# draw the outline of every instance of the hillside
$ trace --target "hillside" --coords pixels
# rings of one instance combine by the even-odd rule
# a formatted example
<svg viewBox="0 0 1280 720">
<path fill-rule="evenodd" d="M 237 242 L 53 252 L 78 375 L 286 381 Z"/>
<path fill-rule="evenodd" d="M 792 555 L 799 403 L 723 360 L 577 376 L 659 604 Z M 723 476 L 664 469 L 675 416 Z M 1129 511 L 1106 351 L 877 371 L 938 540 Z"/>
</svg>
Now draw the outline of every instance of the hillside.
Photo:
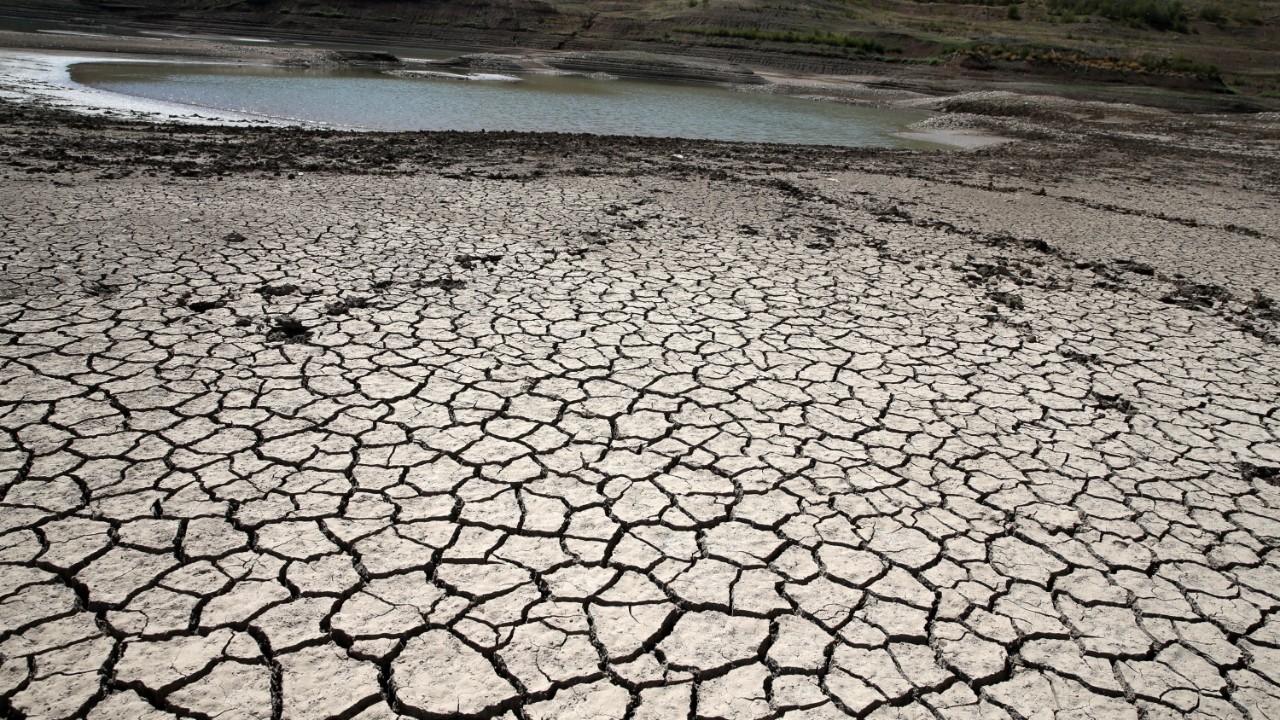
<svg viewBox="0 0 1280 720">
<path fill-rule="evenodd" d="M 14 0 L 8 3 L 10 13 L 144 23 L 277 35 L 487 47 L 503 46 L 567 50 L 634 49 L 705 55 L 813 72 L 850 72 L 850 63 L 888 62 L 919 66 L 954 66 L 967 71 L 1009 71 L 1044 76 L 1170 85 L 1170 79 L 1198 80 L 1246 95 L 1280 98 L 1280 0 L 1011 0 L 972 2 L 916 2 L 912 0 L 594 0 L 571 2 L 532 0 L 445 0 L 433 3 L 398 0 L 127 0 L 123 2 L 77 2 L 73 0 Z"/>
</svg>

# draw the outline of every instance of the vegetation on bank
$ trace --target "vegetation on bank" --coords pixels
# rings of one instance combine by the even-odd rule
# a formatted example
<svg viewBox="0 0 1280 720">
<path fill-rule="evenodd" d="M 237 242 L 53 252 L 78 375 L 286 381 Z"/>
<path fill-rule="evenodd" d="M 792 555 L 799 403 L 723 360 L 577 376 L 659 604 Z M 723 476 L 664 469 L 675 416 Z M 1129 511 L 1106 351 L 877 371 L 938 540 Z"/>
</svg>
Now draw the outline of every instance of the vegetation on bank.
<svg viewBox="0 0 1280 720">
<path fill-rule="evenodd" d="M 999 44 L 968 41 L 947 43 L 939 54 L 931 57 L 900 58 L 896 61 L 938 65 L 959 55 L 983 62 L 1011 62 L 1036 63 L 1119 72 L 1128 72 L 1186 76 L 1214 80 L 1220 79 L 1220 71 L 1216 66 L 1194 60 L 1181 54 L 1144 53 L 1130 56 L 1091 54 L 1062 46 L 1030 44 Z M 677 27 L 674 31 L 693 35 L 740 40 L 792 43 L 851 49 L 859 53 L 890 60 L 889 54 L 902 54 L 900 49 L 887 47 L 874 39 L 831 33 L 803 33 L 744 29 Z"/>
<path fill-rule="evenodd" d="M 1051 10 L 1061 15 L 1097 15 L 1135 27 L 1149 27 L 1153 29 L 1180 32 L 1185 33 L 1189 31 L 1186 14 L 1182 4 L 1179 0 L 1048 0 L 1048 5 Z"/>
<path fill-rule="evenodd" d="M 347 13 L 340 8 L 328 7 L 308 11 L 307 14 L 316 17 L 335 19 L 343 19 L 348 17 Z"/>
<path fill-rule="evenodd" d="M 1091 55 L 1067 48 L 1026 44 L 1018 45 L 998 45 L 979 43 L 965 43 L 950 46 L 947 54 L 958 54 L 985 61 L 1004 61 L 1072 65 L 1102 70 L 1190 76 L 1207 79 L 1220 79 L 1220 70 L 1216 66 L 1191 59 L 1181 54 L 1167 55 L 1146 53 L 1133 57 Z"/>
<path fill-rule="evenodd" d="M 899 52 L 899 49 L 887 47 L 882 43 L 873 39 L 836 33 L 780 31 L 749 29 L 714 28 L 698 27 L 675 27 L 674 32 L 703 36 L 789 43 L 802 43 L 843 48 L 870 55 L 882 55 Z"/>
<path fill-rule="evenodd" d="M 1181 0 L 916 0 L 930 4 L 965 5 L 991 7 L 1007 6 L 1006 19 L 1019 20 L 1024 18 L 1023 9 L 1033 7 L 1040 12 L 1032 13 L 1040 20 L 1072 23 L 1084 18 L 1100 17 L 1131 28 L 1192 33 L 1197 31 L 1189 24 L 1194 18 L 1223 28 L 1231 21 L 1242 26 L 1257 26 L 1263 24 L 1257 6 L 1238 0 L 1213 0 L 1189 9 Z"/>
<path fill-rule="evenodd" d="M 1220 71 L 1217 66 L 1199 62 L 1180 54 L 1176 54 L 1172 56 L 1157 56 L 1145 53 L 1138 61 L 1147 69 L 1166 73 L 1190 75 L 1215 79 L 1220 78 Z"/>
</svg>

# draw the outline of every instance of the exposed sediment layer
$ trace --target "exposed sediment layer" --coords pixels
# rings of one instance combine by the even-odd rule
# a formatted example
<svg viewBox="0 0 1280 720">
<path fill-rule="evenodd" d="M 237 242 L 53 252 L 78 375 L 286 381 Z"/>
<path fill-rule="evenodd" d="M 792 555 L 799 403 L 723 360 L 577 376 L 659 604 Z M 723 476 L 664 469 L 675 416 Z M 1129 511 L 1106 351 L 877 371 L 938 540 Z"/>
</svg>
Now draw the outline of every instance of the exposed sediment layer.
<svg viewBox="0 0 1280 720">
<path fill-rule="evenodd" d="M 737 66 L 685 58 L 655 55 L 635 52 L 598 53 L 578 52 L 550 55 L 545 58 L 546 64 L 562 70 L 590 73 L 603 72 L 611 75 L 671 80 L 744 84 L 765 84 L 765 80 L 748 69 Z"/>
<path fill-rule="evenodd" d="M 1274 298 L 1280 295 L 1280 134 L 1275 117 L 1188 118 L 1114 108 L 1091 123 L 1041 101 L 969 97 L 965 111 L 1003 111 L 1006 132 L 1039 139 L 973 153 L 937 154 L 548 135 L 329 133 L 123 124 L 0 102 L 0 664 L 0 714 L 33 718 L 843 718 L 1252 718 L 1280 714 L 1280 347 Z"/>
</svg>

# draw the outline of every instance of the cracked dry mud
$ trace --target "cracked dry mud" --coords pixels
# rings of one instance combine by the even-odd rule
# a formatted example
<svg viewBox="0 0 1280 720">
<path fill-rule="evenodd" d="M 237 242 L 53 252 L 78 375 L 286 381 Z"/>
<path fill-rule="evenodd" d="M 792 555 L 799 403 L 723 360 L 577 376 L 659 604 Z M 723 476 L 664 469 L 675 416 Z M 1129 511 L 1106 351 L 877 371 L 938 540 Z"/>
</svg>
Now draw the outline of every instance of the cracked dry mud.
<svg viewBox="0 0 1280 720">
<path fill-rule="evenodd" d="M 6 179 L 0 233 L 0 704 L 12 717 L 126 719 L 636 718 L 1253 719 L 1280 717 L 1280 384 L 1275 317 L 1277 217 L 1274 195 L 1233 189 L 1248 173 L 1188 176 L 1204 203 L 1176 206 L 1197 225 L 1160 218 L 1175 206 L 1144 208 L 1085 162 L 1043 195 L 1043 177 L 1011 190 L 948 178 L 963 163 L 1000 166 L 1027 150 L 1006 149 L 973 159 L 884 154 L 916 169 L 873 172 L 869 163 L 801 175 L 723 162 L 711 171 L 582 174 L 563 164 L 532 180 L 465 178 L 427 169 L 394 177 L 334 174 L 97 180 L 73 169 Z"/>
</svg>

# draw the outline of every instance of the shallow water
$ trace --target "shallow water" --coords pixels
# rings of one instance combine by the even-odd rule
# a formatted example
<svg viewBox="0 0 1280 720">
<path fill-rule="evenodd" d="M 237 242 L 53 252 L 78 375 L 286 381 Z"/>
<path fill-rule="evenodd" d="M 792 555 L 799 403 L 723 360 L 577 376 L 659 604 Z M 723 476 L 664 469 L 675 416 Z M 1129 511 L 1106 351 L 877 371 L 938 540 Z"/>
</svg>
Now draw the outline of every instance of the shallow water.
<svg viewBox="0 0 1280 720">
<path fill-rule="evenodd" d="M 369 130 L 517 130 L 673 137 L 761 142 L 886 147 L 937 147 L 893 136 L 926 115 L 909 111 L 868 108 L 799 99 L 709 85 L 597 79 L 580 76 L 522 74 L 518 82 L 394 76 L 374 70 L 306 70 L 251 66 L 147 63 L 82 63 L 71 67 L 72 79 L 82 84 L 129 95 L 223 110 Z"/>
</svg>

